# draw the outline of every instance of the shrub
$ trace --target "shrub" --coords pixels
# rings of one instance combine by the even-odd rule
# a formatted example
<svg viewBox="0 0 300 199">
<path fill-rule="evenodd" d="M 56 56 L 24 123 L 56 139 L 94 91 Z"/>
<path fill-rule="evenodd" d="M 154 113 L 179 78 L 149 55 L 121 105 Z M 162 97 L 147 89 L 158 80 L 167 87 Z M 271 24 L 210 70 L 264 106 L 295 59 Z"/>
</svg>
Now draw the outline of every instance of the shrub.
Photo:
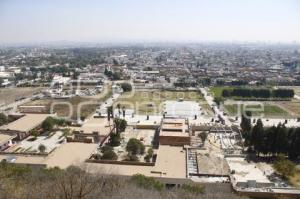
<svg viewBox="0 0 300 199">
<path fill-rule="evenodd" d="M 149 148 L 147 152 L 149 156 L 150 155 L 152 158 L 153 154 L 153 149 L 151 148 Z"/>
<path fill-rule="evenodd" d="M 102 156 L 99 154 L 93 154 L 92 157 L 93 158 L 97 160 L 101 159 Z"/>
<path fill-rule="evenodd" d="M 150 162 L 151 157 L 152 159 L 153 153 L 153 149 L 151 148 L 149 148 L 147 152 L 147 154 L 144 158 L 146 162 Z"/>
<path fill-rule="evenodd" d="M 101 149 L 102 154 L 103 153 L 107 151 L 112 151 L 113 149 L 113 147 L 108 145 L 103 146 Z"/>
<path fill-rule="evenodd" d="M 44 153 L 46 150 L 46 146 L 42 144 L 40 144 L 38 148 L 38 150 L 42 153 Z"/>
<path fill-rule="evenodd" d="M 131 177 L 130 181 L 138 186 L 143 188 L 146 189 L 153 189 L 158 191 L 162 191 L 164 189 L 164 185 L 160 182 L 151 177 L 147 177 L 143 175 L 139 174 L 136 174 Z"/>
<path fill-rule="evenodd" d="M 106 150 L 103 154 L 101 158 L 101 159 L 106 160 L 117 160 L 118 158 L 117 154 L 112 150 Z"/>
<path fill-rule="evenodd" d="M 63 119 L 58 119 L 51 117 L 47 117 L 42 124 L 42 128 L 47 131 L 52 131 L 55 125 L 61 126 L 65 126 L 66 125 L 70 123 Z"/>
<path fill-rule="evenodd" d="M 132 154 L 128 154 L 126 161 L 133 161 L 138 162 L 139 160 L 139 159 L 136 155 Z"/>
<path fill-rule="evenodd" d="M 277 172 L 281 174 L 285 177 L 287 177 L 293 175 L 293 174 L 295 170 L 295 164 L 291 161 L 285 158 L 284 155 L 279 155 L 273 165 Z"/>
<path fill-rule="evenodd" d="M 192 193 L 199 194 L 203 193 L 204 191 L 204 187 L 199 185 L 193 185 L 187 184 L 183 184 L 181 188 L 184 190 L 185 190 Z"/>
<path fill-rule="evenodd" d="M 33 129 L 35 130 L 33 130 L 29 133 L 36 138 L 38 135 L 39 134 L 37 130 Z"/>
<path fill-rule="evenodd" d="M 148 153 L 144 158 L 146 162 L 150 162 L 150 160 L 152 156 L 151 157 Z"/>
</svg>

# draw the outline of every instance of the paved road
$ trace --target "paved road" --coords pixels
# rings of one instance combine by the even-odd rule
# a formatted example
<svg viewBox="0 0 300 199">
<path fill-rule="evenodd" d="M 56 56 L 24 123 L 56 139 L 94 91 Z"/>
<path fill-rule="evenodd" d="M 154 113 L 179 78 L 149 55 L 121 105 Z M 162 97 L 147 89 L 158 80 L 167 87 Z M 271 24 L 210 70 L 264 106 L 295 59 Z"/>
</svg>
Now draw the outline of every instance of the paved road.
<svg viewBox="0 0 300 199">
<path fill-rule="evenodd" d="M 222 117 L 225 122 L 225 125 L 231 126 L 232 124 L 228 118 L 228 117 L 224 115 L 224 112 L 219 109 L 215 104 L 213 96 L 211 96 L 208 92 L 207 88 L 200 88 L 201 93 L 203 94 L 205 99 L 209 105 L 214 111 L 214 118 L 215 120 L 219 120 L 219 117 L 218 116 L 220 115 L 221 119 Z"/>
</svg>

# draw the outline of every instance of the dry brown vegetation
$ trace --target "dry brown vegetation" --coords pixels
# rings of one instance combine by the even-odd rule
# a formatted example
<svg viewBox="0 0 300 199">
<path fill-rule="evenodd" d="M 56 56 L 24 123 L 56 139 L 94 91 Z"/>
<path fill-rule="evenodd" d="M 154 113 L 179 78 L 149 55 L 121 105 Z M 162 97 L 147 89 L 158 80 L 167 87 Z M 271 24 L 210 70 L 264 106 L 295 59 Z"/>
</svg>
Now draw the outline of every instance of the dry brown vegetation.
<svg viewBox="0 0 300 199">
<path fill-rule="evenodd" d="M 165 189 L 159 191 L 152 188 L 142 187 L 127 178 L 109 175 L 91 174 L 77 167 L 70 167 L 65 170 L 55 169 L 34 169 L 34 170 L 22 167 L 17 167 L 3 163 L 0 165 L 0 198 L 8 198 L 12 199 L 31 198 L 29 199 L 42 198 L 52 199 L 61 198 L 69 199 L 80 198 L 94 198 L 111 199 L 109 198 L 120 199 L 139 198 L 148 199 L 153 198 L 158 199 L 179 198 L 177 199 L 188 198 L 237 198 L 241 198 L 231 193 L 230 189 L 226 190 L 215 186 L 209 189 L 205 189 L 205 193 L 195 193 L 181 188 Z"/>
<path fill-rule="evenodd" d="M 293 175 L 289 177 L 289 182 L 294 186 L 300 188 L 300 165 L 297 165 L 296 167 Z"/>
<path fill-rule="evenodd" d="M 292 115 L 298 117 L 300 117 L 300 100 L 294 100 L 290 101 L 280 101 L 275 103 L 282 107 L 286 110 Z"/>
<path fill-rule="evenodd" d="M 16 98 L 21 97 L 25 97 L 32 96 L 33 93 L 41 91 L 46 88 L 38 87 L 21 87 L 19 88 L 1 88 L 0 91 L 0 104 L 3 103 L 10 103 L 14 102 Z"/>
</svg>

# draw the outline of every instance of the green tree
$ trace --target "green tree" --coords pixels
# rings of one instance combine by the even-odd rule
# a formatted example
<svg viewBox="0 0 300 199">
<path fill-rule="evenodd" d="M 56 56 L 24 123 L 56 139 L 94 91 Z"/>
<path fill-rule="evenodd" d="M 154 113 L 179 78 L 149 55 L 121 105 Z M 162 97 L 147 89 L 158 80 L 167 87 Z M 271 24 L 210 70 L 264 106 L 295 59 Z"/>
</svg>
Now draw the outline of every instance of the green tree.
<svg viewBox="0 0 300 199">
<path fill-rule="evenodd" d="M 144 144 L 139 140 L 134 138 L 131 138 L 128 142 L 126 148 L 127 151 L 131 154 L 135 155 L 140 154 L 144 154 L 145 148 Z"/>
<path fill-rule="evenodd" d="M 245 114 L 242 114 L 241 122 L 240 126 L 242 130 L 245 140 L 246 144 L 250 145 L 252 144 L 251 141 L 251 127 L 252 129 L 251 120 L 251 115 L 252 115 L 250 111 L 246 111 L 248 112 L 245 112 Z"/>
<path fill-rule="evenodd" d="M 120 135 L 118 134 L 112 133 L 110 136 L 109 142 L 111 147 L 112 146 L 115 147 L 115 146 L 119 146 L 121 144 L 120 140 L 121 141 Z"/>
<path fill-rule="evenodd" d="M 123 119 L 117 118 L 115 118 L 114 121 L 116 129 L 116 133 L 119 134 L 122 132 L 124 132 L 127 126 L 127 121 Z"/>
<path fill-rule="evenodd" d="M 264 136 L 264 131 L 263 124 L 261 120 L 262 119 L 258 119 L 256 125 L 253 127 L 251 137 L 251 145 L 255 146 L 254 147 L 254 149 L 257 153 L 259 155 L 263 150 L 264 142 L 263 144 Z"/>
<path fill-rule="evenodd" d="M 277 130 L 276 143 L 277 153 L 287 154 L 288 142 L 287 137 L 288 139 L 287 131 L 286 127 L 284 125 L 280 124 L 277 126 Z"/>
<path fill-rule="evenodd" d="M 1 126 L 7 123 L 8 121 L 8 119 L 6 115 L 2 113 L 0 113 L 0 126 Z"/>
<path fill-rule="evenodd" d="M 42 128 L 46 131 L 52 131 L 54 127 L 55 123 L 55 120 L 51 117 L 47 117 L 42 124 Z"/>
<path fill-rule="evenodd" d="M 125 82 L 121 84 L 121 88 L 122 88 L 124 92 L 128 92 L 132 91 L 132 85 L 129 83 Z"/>
<path fill-rule="evenodd" d="M 288 135 L 288 154 L 291 159 L 296 159 L 300 154 L 300 128 L 295 128 L 297 129 L 290 129 Z"/>
</svg>

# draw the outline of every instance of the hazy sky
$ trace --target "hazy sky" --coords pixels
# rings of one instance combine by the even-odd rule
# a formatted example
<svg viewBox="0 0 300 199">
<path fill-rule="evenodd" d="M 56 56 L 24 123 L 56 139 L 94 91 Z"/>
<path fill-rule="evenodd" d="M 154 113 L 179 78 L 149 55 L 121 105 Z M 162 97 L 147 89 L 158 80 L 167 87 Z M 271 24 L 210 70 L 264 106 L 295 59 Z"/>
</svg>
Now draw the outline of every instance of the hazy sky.
<svg viewBox="0 0 300 199">
<path fill-rule="evenodd" d="M 122 41 L 176 41 L 180 42 L 199 41 L 281 41 L 285 42 L 300 41 L 300 0 L 0 0 L 0 43 L 60 41 L 60 40 L 75 41 L 117 42 Z"/>
</svg>

